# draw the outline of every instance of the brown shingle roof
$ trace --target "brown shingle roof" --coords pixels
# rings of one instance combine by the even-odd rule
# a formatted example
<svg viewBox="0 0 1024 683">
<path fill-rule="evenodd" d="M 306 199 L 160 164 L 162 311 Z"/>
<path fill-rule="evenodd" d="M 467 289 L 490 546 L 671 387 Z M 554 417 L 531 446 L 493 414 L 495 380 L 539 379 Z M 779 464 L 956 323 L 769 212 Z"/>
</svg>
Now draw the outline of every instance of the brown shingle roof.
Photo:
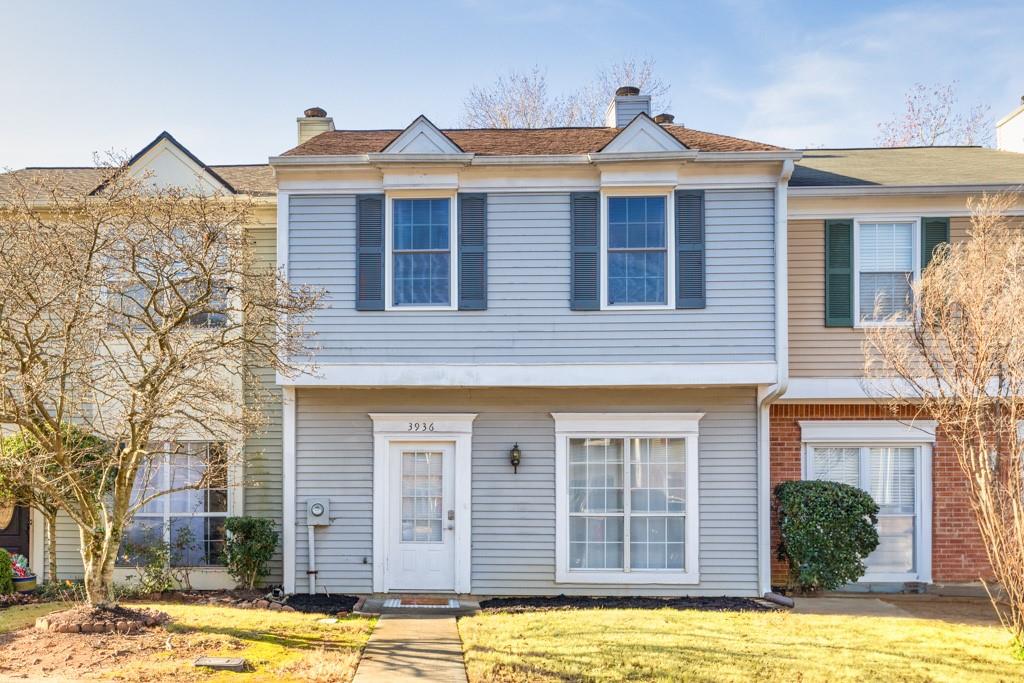
<svg viewBox="0 0 1024 683">
<path fill-rule="evenodd" d="M 486 129 L 448 129 L 441 131 L 466 152 L 484 156 L 507 155 L 564 155 L 595 153 L 605 147 L 622 129 L 618 128 L 592 127 L 588 128 Z M 284 152 L 283 156 L 326 155 L 354 155 L 380 152 L 404 131 L 394 129 L 390 130 L 342 130 L 322 133 L 294 148 Z M 664 129 L 688 148 L 704 151 L 767 151 L 784 149 L 776 146 L 729 136 L 705 132 L 676 125 L 662 125 Z"/>
<path fill-rule="evenodd" d="M 84 167 L 52 167 L 46 168 L 31 167 L 0 174 L 0 196 L 10 196 L 15 193 L 19 182 L 35 191 L 38 195 L 33 199 L 46 200 L 45 192 L 47 188 L 58 187 L 71 194 L 86 194 L 96 189 L 110 174 L 111 170 L 106 168 Z M 272 168 L 268 165 L 240 165 L 210 166 L 209 168 L 226 181 L 239 193 L 257 196 L 272 195 L 276 193 L 276 184 Z"/>
</svg>

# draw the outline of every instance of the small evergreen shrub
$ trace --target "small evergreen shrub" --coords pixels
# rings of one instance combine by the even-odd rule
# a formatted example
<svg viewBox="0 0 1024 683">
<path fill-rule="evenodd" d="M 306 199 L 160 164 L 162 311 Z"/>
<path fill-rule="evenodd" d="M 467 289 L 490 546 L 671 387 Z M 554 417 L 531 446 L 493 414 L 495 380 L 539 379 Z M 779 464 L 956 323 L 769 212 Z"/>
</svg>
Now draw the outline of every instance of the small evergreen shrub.
<svg viewBox="0 0 1024 683">
<path fill-rule="evenodd" d="M 803 591 L 833 590 L 860 578 L 865 572 L 864 558 L 878 546 L 879 539 L 876 527 L 879 508 L 870 495 L 861 489 L 842 483 L 812 480 L 783 482 L 775 488 L 781 536 L 781 542 L 778 550 L 779 558 L 788 561 L 790 586 Z"/>
<path fill-rule="evenodd" d="M 4 549 L 0 548 L 0 595 L 8 595 L 15 592 L 13 583 L 14 573 L 12 558 L 10 554 Z"/>
<path fill-rule="evenodd" d="M 267 566 L 277 546 L 278 536 L 271 519 L 245 516 L 226 518 L 225 525 L 227 536 L 225 546 L 226 563 L 228 572 L 242 588 L 253 589 L 260 585 L 267 572 Z"/>
</svg>

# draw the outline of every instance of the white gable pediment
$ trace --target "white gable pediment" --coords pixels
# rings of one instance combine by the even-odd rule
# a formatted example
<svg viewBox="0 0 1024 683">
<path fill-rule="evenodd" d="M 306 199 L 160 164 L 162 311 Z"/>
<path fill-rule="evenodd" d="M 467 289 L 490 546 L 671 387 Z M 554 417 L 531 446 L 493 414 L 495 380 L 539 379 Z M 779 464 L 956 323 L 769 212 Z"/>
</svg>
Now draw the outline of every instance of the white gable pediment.
<svg viewBox="0 0 1024 683">
<path fill-rule="evenodd" d="M 432 123 L 425 116 L 421 115 L 411 124 L 393 141 L 383 150 L 384 153 L 399 154 L 460 154 L 464 152 L 446 136 Z"/>
<path fill-rule="evenodd" d="M 682 143 L 666 131 L 652 119 L 644 114 L 639 114 L 625 128 L 602 149 L 600 153 L 639 153 L 662 152 L 676 152 L 688 149 Z"/>
<path fill-rule="evenodd" d="M 233 189 L 214 173 L 171 136 L 165 132 L 132 158 L 128 165 L 129 177 L 142 180 L 148 185 L 157 189 L 164 189 L 172 187 L 181 187 L 207 194 L 231 193 Z"/>
</svg>

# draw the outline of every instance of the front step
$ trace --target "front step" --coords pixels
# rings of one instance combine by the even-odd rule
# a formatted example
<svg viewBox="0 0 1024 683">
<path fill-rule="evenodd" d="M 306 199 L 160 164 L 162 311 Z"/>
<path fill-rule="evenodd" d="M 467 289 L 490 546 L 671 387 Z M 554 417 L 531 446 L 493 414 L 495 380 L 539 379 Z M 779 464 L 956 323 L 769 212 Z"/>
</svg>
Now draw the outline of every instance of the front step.
<svg viewBox="0 0 1024 683">
<path fill-rule="evenodd" d="M 463 599 L 430 597 L 410 595 L 406 596 L 368 597 L 361 600 L 355 607 L 354 613 L 369 614 L 414 616 L 430 617 L 437 616 L 463 616 L 475 614 L 479 609 L 479 602 Z"/>
</svg>

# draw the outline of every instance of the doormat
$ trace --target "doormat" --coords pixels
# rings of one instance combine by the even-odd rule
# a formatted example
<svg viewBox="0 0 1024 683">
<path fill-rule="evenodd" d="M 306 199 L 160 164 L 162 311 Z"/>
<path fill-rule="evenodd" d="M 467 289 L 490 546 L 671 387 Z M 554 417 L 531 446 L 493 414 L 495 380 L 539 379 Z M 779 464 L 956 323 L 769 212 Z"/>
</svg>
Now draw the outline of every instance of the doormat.
<svg viewBox="0 0 1024 683">
<path fill-rule="evenodd" d="M 460 602 L 456 599 L 430 598 L 404 597 L 406 598 L 393 598 L 385 600 L 384 605 L 385 608 L 443 608 L 456 609 L 460 608 Z"/>
</svg>

